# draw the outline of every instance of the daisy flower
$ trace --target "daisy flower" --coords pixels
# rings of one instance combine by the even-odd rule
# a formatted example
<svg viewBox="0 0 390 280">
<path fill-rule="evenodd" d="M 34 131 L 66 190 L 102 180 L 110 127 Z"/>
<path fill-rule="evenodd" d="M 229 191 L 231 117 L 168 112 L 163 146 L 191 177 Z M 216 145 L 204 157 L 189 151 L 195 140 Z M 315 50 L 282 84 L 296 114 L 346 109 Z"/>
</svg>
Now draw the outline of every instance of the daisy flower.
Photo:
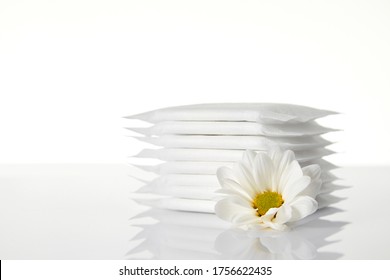
<svg viewBox="0 0 390 280">
<path fill-rule="evenodd" d="M 321 171 L 319 165 L 310 165 L 302 168 L 297 161 L 293 152 L 289 150 L 283 152 L 279 149 L 274 149 L 266 153 L 257 153 L 253 151 L 246 151 L 241 161 L 237 162 L 233 168 L 223 167 L 218 169 L 217 176 L 222 188 L 219 192 L 227 195 L 215 205 L 215 212 L 220 218 L 229 222 L 238 227 L 250 229 L 262 229 L 269 228 L 277 230 L 285 230 L 292 223 L 302 219 L 316 211 L 318 207 L 316 197 L 320 190 L 321 184 Z"/>
</svg>

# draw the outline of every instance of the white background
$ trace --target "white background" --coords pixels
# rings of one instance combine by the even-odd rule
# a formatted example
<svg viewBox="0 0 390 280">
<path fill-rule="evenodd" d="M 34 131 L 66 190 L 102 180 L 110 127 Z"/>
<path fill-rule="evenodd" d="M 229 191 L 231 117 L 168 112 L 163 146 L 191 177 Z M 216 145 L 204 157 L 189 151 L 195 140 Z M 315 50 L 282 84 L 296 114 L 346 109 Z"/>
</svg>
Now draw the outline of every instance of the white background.
<svg viewBox="0 0 390 280">
<path fill-rule="evenodd" d="M 208 102 L 280 102 L 300 104 L 340 111 L 343 115 L 328 120 L 327 124 L 346 129 L 340 138 L 345 153 L 335 159 L 338 163 L 347 165 L 356 164 L 373 165 L 390 163 L 390 135 L 388 131 L 390 118 L 390 2 L 385 0 L 349 1 L 250 1 L 206 0 L 202 1 L 114 0 L 68 0 L 64 1 L 34 0 L 0 0 L 0 163 L 67 162 L 123 163 L 129 154 L 138 152 L 140 145 L 125 136 L 127 132 L 122 128 L 127 122 L 120 117 L 166 106 Z"/>
</svg>

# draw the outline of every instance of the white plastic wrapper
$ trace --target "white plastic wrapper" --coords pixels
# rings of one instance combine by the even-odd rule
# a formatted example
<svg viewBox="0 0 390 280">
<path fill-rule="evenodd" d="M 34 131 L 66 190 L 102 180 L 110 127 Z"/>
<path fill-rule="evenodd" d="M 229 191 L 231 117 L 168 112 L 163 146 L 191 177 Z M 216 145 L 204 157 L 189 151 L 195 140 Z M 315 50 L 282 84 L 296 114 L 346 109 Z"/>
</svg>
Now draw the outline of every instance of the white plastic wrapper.
<svg viewBox="0 0 390 280">
<path fill-rule="evenodd" d="M 258 135 L 274 137 L 294 137 L 318 135 L 334 131 L 337 131 L 335 129 L 327 128 L 320 125 L 313 121 L 305 123 L 291 124 L 276 124 L 270 125 L 253 122 L 227 122 L 217 121 L 213 122 L 205 121 L 165 121 L 156 123 L 154 126 L 148 127 L 141 127 L 127 128 L 132 131 L 148 136 L 156 136 L 176 134 L 177 135 L 254 135 L 254 136 Z"/>
<path fill-rule="evenodd" d="M 138 168 L 161 175 L 170 174 L 204 174 L 215 175 L 219 167 L 226 166 L 232 168 L 235 164 L 232 162 L 211 162 L 181 161 L 170 161 L 156 165 L 146 165 L 142 166 L 136 165 Z M 311 164 L 316 164 L 320 165 L 322 172 L 329 171 L 336 168 L 335 166 L 324 160 L 320 160 Z M 305 166 L 306 164 L 302 165 Z"/>
<path fill-rule="evenodd" d="M 293 137 L 275 137 L 271 138 L 263 136 L 218 136 L 184 135 L 165 135 L 158 137 L 135 137 L 136 139 L 158 146 L 169 148 L 185 148 L 208 149 L 230 149 L 234 150 L 241 149 L 248 149 L 253 150 L 266 151 L 275 147 L 279 147 L 283 149 L 289 149 L 295 151 L 313 149 L 327 146 L 331 144 L 331 142 L 319 136 Z"/>
<path fill-rule="evenodd" d="M 144 198 L 140 199 L 134 198 L 133 200 L 141 204 L 155 208 L 171 210 L 186 211 L 194 212 L 211 213 L 215 213 L 215 207 L 216 201 L 208 200 L 190 199 L 170 197 L 161 197 L 159 198 L 150 198 L 152 199 Z"/>
<path fill-rule="evenodd" d="M 328 110 L 321 110 L 309 107 L 297 105 L 287 104 L 259 103 L 216 103 L 212 104 L 202 104 L 182 106 L 166 108 L 130 116 L 128 118 L 141 120 L 152 123 L 164 121 L 244 121 L 273 124 L 294 123 L 299 123 L 306 122 L 330 115 L 336 113 Z"/>
<path fill-rule="evenodd" d="M 155 185 L 151 186 L 147 185 L 137 191 L 137 193 L 150 193 L 163 195 L 175 197 L 192 199 L 211 200 L 217 200 L 223 196 L 215 192 L 219 189 L 216 187 L 207 187 L 180 185 L 161 185 L 157 186 Z"/>
<path fill-rule="evenodd" d="M 215 149 L 183 149 L 165 148 L 160 149 L 144 149 L 137 155 L 134 157 L 143 158 L 149 158 L 156 159 L 164 161 L 194 161 L 207 162 L 211 161 L 222 162 L 236 162 L 241 160 L 244 150 L 237 150 Z M 320 159 L 325 156 L 333 154 L 334 152 L 330 150 L 323 148 L 310 150 L 302 151 L 296 151 L 295 154 L 296 157 L 299 162 L 303 162 L 311 160 L 316 160 Z"/>
<path fill-rule="evenodd" d="M 162 186 L 187 186 L 203 188 L 212 188 L 216 190 L 220 188 L 220 184 L 216 175 L 211 175 L 195 174 L 197 175 L 189 174 L 168 174 L 161 176 L 146 185 L 144 189 L 150 188 L 148 187 L 158 188 Z M 321 179 L 323 183 L 331 182 L 338 179 L 334 174 L 328 171 L 329 172 L 321 172 Z"/>
</svg>

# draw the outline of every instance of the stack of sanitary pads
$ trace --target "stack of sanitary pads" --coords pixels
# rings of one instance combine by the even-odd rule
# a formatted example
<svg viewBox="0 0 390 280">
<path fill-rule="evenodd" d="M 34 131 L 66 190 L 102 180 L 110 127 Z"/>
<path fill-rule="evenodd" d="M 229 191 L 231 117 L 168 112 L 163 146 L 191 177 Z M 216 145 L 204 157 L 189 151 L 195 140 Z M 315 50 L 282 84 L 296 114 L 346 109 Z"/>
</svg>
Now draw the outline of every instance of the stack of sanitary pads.
<svg viewBox="0 0 390 280">
<path fill-rule="evenodd" d="M 326 147 L 332 143 L 321 136 L 335 130 L 317 124 L 316 119 L 330 115 L 334 112 L 302 106 L 287 104 L 245 103 L 235 104 L 204 104 L 165 108 L 128 117 L 150 123 L 145 127 L 128 128 L 141 136 L 133 136 L 139 140 L 156 146 L 142 150 L 136 157 L 159 160 L 158 164 L 137 166 L 158 175 L 155 179 L 147 183 L 137 191 L 141 193 L 154 194 L 153 199 L 143 199 L 142 203 L 164 209 L 213 213 L 215 202 L 222 197 L 215 192 L 220 188 L 216 173 L 217 169 L 222 166 L 230 167 L 237 161 L 241 159 L 244 151 L 249 149 L 261 152 L 277 147 L 294 151 L 297 159 L 302 166 L 316 163 L 321 166 L 322 174 L 322 183 L 321 193 L 317 198 L 320 208 L 338 201 L 331 193 L 341 187 L 333 183 L 337 178 L 330 171 L 336 167 L 322 158 L 334 153 Z"/>
</svg>

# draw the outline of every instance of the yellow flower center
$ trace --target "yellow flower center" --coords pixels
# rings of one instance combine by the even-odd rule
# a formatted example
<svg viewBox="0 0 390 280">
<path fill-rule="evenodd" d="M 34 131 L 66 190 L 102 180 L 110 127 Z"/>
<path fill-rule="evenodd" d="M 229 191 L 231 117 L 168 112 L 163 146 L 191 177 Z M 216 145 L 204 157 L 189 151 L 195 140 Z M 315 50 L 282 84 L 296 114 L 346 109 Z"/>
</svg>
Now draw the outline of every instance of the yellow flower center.
<svg viewBox="0 0 390 280">
<path fill-rule="evenodd" d="M 258 210 L 257 211 L 260 216 L 261 216 L 265 214 L 271 208 L 277 208 L 281 206 L 284 202 L 283 198 L 282 197 L 279 193 L 270 191 L 265 191 L 265 192 L 257 194 L 253 201 L 253 208 Z"/>
</svg>

